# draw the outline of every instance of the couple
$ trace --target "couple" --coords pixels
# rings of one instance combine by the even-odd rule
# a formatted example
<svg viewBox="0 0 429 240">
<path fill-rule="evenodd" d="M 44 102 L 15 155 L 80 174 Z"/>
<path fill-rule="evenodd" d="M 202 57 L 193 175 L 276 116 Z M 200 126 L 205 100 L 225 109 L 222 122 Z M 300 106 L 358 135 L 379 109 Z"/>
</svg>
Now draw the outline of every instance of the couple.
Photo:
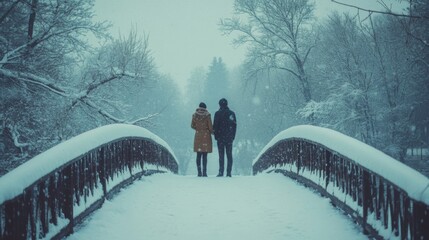
<svg viewBox="0 0 429 240">
<path fill-rule="evenodd" d="M 223 97 L 219 102 L 220 109 L 215 113 L 213 125 L 212 126 L 211 116 L 207 109 L 206 103 L 201 102 L 192 117 L 191 127 L 195 129 L 194 150 L 197 154 L 196 161 L 199 176 L 207 177 L 207 154 L 212 152 L 212 141 L 211 134 L 214 134 L 217 143 L 219 155 L 219 172 L 217 177 L 222 177 L 224 173 L 224 157 L 225 151 L 227 156 L 227 167 L 226 176 L 231 177 L 232 163 L 233 163 L 232 154 L 232 145 L 236 132 L 236 118 L 235 113 L 228 108 L 228 101 Z M 202 171 L 201 170 L 201 157 L 203 162 Z"/>
</svg>

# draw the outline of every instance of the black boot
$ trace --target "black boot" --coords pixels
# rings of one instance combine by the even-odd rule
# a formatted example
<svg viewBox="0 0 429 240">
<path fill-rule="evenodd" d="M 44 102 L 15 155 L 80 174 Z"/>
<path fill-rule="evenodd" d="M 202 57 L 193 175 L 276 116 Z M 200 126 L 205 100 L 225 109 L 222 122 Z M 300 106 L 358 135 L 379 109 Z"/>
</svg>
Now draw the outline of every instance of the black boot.
<svg viewBox="0 0 429 240">
<path fill-rule="evenodd" d="M 202 175 L 201 166 L 199 165 L 197 165 L 198 175 L 198 177 L 201 177 Z"/>
<path fill-rule="evenodd" d="M 204 166 L 203 169 L 202 173 L 202 177 L 207 177 L 207 171 L 206 166 L 202 165 Z"/>
</svg>

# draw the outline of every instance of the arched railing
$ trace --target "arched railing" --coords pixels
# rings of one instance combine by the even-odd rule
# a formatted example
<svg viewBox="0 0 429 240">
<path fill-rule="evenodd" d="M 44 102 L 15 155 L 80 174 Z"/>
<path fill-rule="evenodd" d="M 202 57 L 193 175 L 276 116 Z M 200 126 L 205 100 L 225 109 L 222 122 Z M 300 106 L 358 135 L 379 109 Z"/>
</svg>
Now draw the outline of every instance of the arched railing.
<svg viewBox="0 0 429 240">
<path fill-rule="evenodd" d="M 73 227 L 90 213 L 101 206 L 105 199 L 110 197 L 122 187 L 130 183 L 143 175 L 149 175 L 155 172 L 165 171 L 178 172 L 178 164 L 171 150 L 165 142 L 145 129 L 136 126 L 120 124 L 114 124 L 95 129 L 73 138 L 39 155 L 0 178 L 0 239 L 32 239 L 49 238 L 58 239 L 73 232 Z"/>
<path fill-rule="evenodd" d="M 429 239 L 429 179 L 405 165 L 375 149 L 359 141 L 329 129 L 311 126 L 296 126 L 282 132 L 271 141 L 254 161 L 253 166 L 253 173 L 266 172 L 279 172 L 317 190 L 323 195 L 330 198 L 332 203 L 342 209 L 362 226 L 364 232 L 376 238 L 395 239 Z"/>
</svg>

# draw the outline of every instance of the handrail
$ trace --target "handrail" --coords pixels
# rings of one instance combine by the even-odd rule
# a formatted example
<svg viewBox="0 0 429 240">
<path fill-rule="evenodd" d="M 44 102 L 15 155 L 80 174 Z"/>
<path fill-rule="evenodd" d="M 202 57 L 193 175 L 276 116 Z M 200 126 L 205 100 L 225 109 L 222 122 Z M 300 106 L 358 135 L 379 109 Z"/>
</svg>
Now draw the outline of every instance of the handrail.
<svg viewBox="0 0 429 240">
<path fill-rule="evenodd" d="M 33 239 L 48 238 L 59 239 L 73 232 L 73 227 L 85 217 L 102 205 L 105 199 L 109 198 L 121 188 L 144 175 L 149 175 L 155 172 L 164 172 L 158 170 L 159 167 L 177 174 L 178 164 L 176 158 L 167 144 L 158 137 L 145 129 L 136 126 L 121 124 L 112 124 L 89 131 L 60 144 L 37 156 L 0 178 L 0 239 Z M 150 166 L 157 166 L 151 170 Z"/>
<path fill-rule="evenodd" d="M 280 133 L 268 144 L 254 161 L 253 166 L 254 175 L 260 172 L 279 172 L 317 190 L 323 195 L 329 197 L 332 203 L 346 212 L 362 226 L 364 233 L 368 234 L 375 238 L 396 239 L 429 239 L 429 193 L 428 189 L 429 179 L 416 171 L 379 151 L 357 140 L 332 130 L 313 126 L 304 125 L 290 128 Z"/>
</svg>

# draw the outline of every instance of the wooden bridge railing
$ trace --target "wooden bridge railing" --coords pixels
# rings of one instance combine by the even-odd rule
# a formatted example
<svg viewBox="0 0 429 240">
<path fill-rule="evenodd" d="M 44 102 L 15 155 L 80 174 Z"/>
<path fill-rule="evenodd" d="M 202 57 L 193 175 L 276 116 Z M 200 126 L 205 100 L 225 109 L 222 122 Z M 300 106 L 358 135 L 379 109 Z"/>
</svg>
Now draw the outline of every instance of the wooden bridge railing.
<svg viewBox="0 0 429 240">
<path fill-rule="evenodd" d="M 178 164 L 173 154 L 167 145 L 155 135 L 140 127 L 121 124 L 115 124 L 106 126 L 84 133 L 49 150 L 37 156 L 16 169 L 0 178 L 0 239 L 58 239 L 73 232 L 73 227 L 89 214 L 103 204 L 105 198 L 109 198 L 122 187 L 130 183 L 141 176 L 159 172 L 158 168 L 175 173 L 178 171 Z"/>
<path fill-rule="evenodd" d="M 364 233 L 378 239 L 429 239 L 429 179 L 409 167 L 363 143 L 339 133 L 328 129 L 311 126 L 297 126 L 284 131 L 274 138 L 254 161 L 253 170 L 254 175 L 260 172 L 279 172 L 317 190 L 323 195 L 330 198 L 332 203 L 343 210 L 360 224 L 363 228 Z"/>
</svg>

